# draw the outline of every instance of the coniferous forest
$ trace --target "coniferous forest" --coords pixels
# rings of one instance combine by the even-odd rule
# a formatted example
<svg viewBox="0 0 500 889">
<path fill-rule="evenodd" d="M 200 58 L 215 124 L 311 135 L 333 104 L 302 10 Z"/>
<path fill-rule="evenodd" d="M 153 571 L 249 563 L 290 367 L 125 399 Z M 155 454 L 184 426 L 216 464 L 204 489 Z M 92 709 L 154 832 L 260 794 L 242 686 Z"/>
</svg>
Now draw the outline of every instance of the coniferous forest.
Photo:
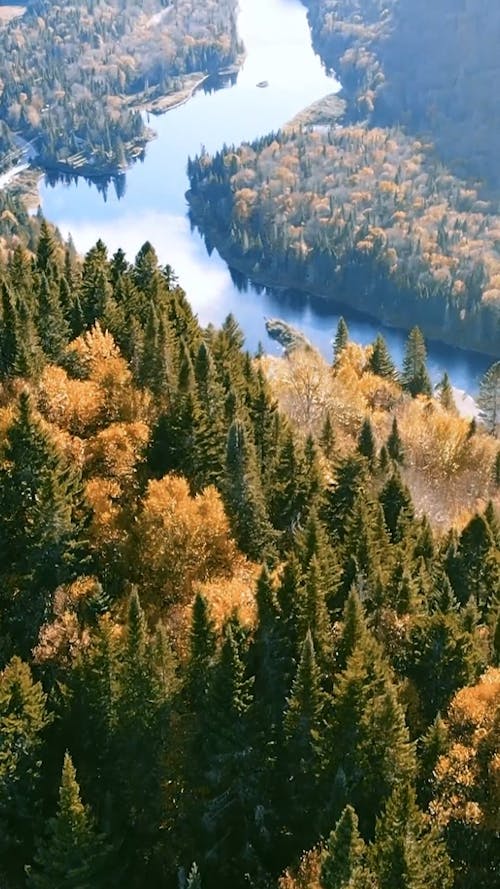
<svg viewBox="0 0 500 889">
<path fill-rule="evenodd" d="M 326 889 L 493 889 L 500 884 L 500 545 L 497 365 L 482 388 L 481 405 L 488 427 L 458 418 L 448 379 L 431 391 L 422 333 L 412 330 L 402 371 L 396 369 L 382 337 L 365 350 L 352 343 L 345 323 L 339 323 L 331 363 L 323 362 L 306 346 L 272 362 L 245 352 L 241 331 L 231 315 L 220 328 L 201 328 L 170 266 L 161 267 L 149 242 L 131 263 L 120 249 L 111 257 L 100 240 L 82 260 L 39 218 L 28 250 L 18 244 L 0 268 L 0 882 L 7 889 L 142 887 Z M 419 426 L 433 432 L 445 429 L 448 452 L 439 465 L 422 451 Z M 455 491 L 463 510 L 444 511 L 445 494 Z M 429 480 L 435 499 L 421 495 Z"/>
</svg>

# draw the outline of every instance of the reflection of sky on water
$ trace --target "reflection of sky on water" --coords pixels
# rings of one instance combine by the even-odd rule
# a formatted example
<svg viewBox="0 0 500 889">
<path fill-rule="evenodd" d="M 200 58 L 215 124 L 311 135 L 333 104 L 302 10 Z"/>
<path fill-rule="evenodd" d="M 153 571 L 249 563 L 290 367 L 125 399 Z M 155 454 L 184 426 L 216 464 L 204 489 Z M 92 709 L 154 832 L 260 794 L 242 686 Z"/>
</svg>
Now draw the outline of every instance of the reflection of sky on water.
<svg viewBox="0 0 500 889">
<path fill-rule="evenodd" d="M 44 213 L 58 224 L 64 235 L 71 234 L 78 249 L 85 252 L 100 236 L 113 252 L 121 245 L 131 259 L 146 239 L 152 241 L 162 262 L 172 264 L 202 323 L 220 323 L 231 310 L 236 315 L 246 335 L 248 348 L 255 349 L 260 339 L 270 351 L 279 348 L 265 337 L 264 316 L 276 315 L 299 327 L 328 357 L 339 313 L 331 309 L 327 314 L 300 301 L 279 299 L 250 287 L 239 293 L 227 268 L 215 250 L 209 257 L 200 235 L 191 231 L 186 214 L 187 158 L 199 152 L 203 144 L 211 153 L 226 144 L 247 141 L 280 127 L 304 107 L 336 89 L 336 81 L 329 77 L 312 49 L 305 9 L 298 0 L 240 0 L 239 30 L 248 54 L 235 86 L 213 92 L 198 91 L 189 102 L 160 117 L 151 115 L 148 121 L 159 137 L 147 146 L 145 161 L 136 163 L 126 175 L 124 195 L 120 201 L 111 182 L 105 200 L 95 187 L 80 179 L 75 183 L 41 187 Z M 435 379 L 447 369 L 455 385 L 473 391 L 489 360 L 442 346 L 429 347 L 430 370 Z M 344 310 L 353 338 L 362 343 L 371 342 L 381 326 Z M 405 336 L 397 331 L 383 330 L 394 358 L 400 363 Z M 257 88 L 257 82 L 268 80 L 268 88 Z"/>
</svg>

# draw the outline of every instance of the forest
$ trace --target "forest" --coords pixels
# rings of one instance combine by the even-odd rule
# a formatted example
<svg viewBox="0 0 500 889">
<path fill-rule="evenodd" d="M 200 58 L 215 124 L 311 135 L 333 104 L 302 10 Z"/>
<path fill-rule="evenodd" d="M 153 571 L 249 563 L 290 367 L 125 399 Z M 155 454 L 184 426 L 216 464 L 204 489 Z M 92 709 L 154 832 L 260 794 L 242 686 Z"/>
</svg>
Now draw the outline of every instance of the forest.
<svg viewBox="0 0 500 889">
<path fill-rule="evenodd" d="M 189 161 L 191 216 L 209 242 L 218 248 L 228 263 L 258 282 L 294 287 L 366 311 L 376 318 L 404 328 L 417 323 L 430 337 L 497 356 L 500 337 L 500 218 L 471 186 L 453 176 L 437 162 L 426 144 L 407 137 L 401 129 L 366 128 L 362 125 L 313 127 L 292 126 L 240 147 L 226 147 L 212 157 L 205 153 Z"/>
<path fill-rule="evenodd" d="M 242 333 L 231 315 L 220 328 L 201 328 L 170 265 L 162 266 L 148 241 L 131 263 L 120 249 L 111 257 L 101 240 L 81 259 L 40 216 L 32 217 L 29 240 L 6 249 L 0 268 L 0 877 L 4 889 L 109 889 L 115 886 L 196 889 L 453 889 L 492 889 L 500 884 L 500 447 L 500 365 L 494 363 L 481 388 L 482 423 L 458 417 L 447 377 L 434 392 L 427 373 L 425 343 L 418 327 L 409 335 L 403 369 L 396 370 L 382 336 L 365 349 L 351 342 L 345 322 L 339 322 L 330 363 L 304 344 L 275 360 L 245 352 Z"/>
<path fill-rule="evenodd" d="M 500 107 L 497 90 L 493 88 L 500 76 L 497 48 L 500 35 L 500 14 L 495 0 L 482 0 L 481 4 L 458 0 L 422 0 L 418 3 L 407 0 L 306 0 L 314 44 L 327 65 L 336 71 L 341 80 L 351 122 L 363 120 L 377 126 L 403 125 L 416 136 L 425 135 L 431 139 L 440 157 L 456 174 L 479 180 L 486 193 L 494 192 L 497 199 L 499 182 L 497 158 L 500 148 Z"/>
<path fill-rule="evenodd" d="M 197 73 L 199 78 L 235 62 L 241 49 L 236 34 L 234 0 L 209 0 L 202 4 L 187 0 L 168 3 L 163 0 L 147 0 L 139 5 L 133 0 L 89 0 L 59 4 L 49 0 L 32 0 L 24 15 L 0 26 L 0 150 L 9 152 L 13 162 L 20 149 L 19 137 L 33 143 L 37 164 L 45 170 L 77 170 L 95 175 L 121 170 L 140 152 L 151 133 L 146 127 L 137 107 L 165 94 L 182 90 L 185 76 Z"/>
</svg>

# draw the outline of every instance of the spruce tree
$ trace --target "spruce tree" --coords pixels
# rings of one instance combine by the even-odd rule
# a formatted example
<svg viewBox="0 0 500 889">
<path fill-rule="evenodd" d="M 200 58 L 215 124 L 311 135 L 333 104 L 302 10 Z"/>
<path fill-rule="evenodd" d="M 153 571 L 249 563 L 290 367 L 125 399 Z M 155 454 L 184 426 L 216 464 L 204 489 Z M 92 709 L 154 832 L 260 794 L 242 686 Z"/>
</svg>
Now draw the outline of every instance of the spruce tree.
<svg viewBox="0 0 500 889">
<path fill-rule="evenodd" d="M 328 753 L 328 769 L 336 788 L 336 805 L 351 804 L 360 815 L 363 835 L 371 836 L 376 817 L 395 786 L 406 777 L 410 778 L 414 774 L 415 763 L 402 708 L 397 699 L 388 668 L 383 659 L 380 647 L 370 635 L 366 634 L 361 639 L 348 660 L 346 668 L 338 677 L 334 690 L 332 710 L 333 718 L 329 732 Z"/>
<path fill-rule="evenodd" d="M 439 394 L 439 399 L 440 403 L 444 409 L 455 414 L 457 412 L 452 387 L 447 373 L 445 372 L 441 380 L 436 387 Z"/>
<path fill-rule="evenodd" d="M 343 317 L 340 316 L 337 326 L 336 332 L 333 344 L 333 352 L 334 364 L 338 362 L 341 354 L 349 342 L 349 331 L 346 323 Z"/>
<path fill-rule="evenodd" d="M 497 437 L 500 420 L 500 361 L 496 361 L 488 370 L 481 380 L 478 398 L 478 403 L 480 410 L 482 419 L 488 431 Z"/>
<path fill-rule="evenodd" d="M 228 436 L 224 490 L 225 500 L 234 536 L 241 549 L 253 559 L 259 560 L 272 548 L 274 536 L 267 514 L 256 463 L 255 451 L 251 439 L 245 426 L 240 420 L 235 420 L 230 428 Z"/>
<path fill-rule="evenodd" d="M 401 540 L 404 534 L 404 527 L 413 520 L 414 515 L 412 502 L 410 493 L 408 489 L 403 483 L 399 474 L 396 470 L 385 484 L 382 489 L 379 495 L 379 500 L 382 506 L 386 526 L 392 541 L 397 542 Z"/>
<path fill-rule="evenodd" d="M 21 885 L 24 864 L 33 858 L 33 834 L 40 829 L 42 822 L 42 766 L 44 731 L 52 718 L 47 709 L 46 695 L 39 682 L 34 682 L 29 666 L 15 656 L 0 674 L 0 874 L 7 885 Z"/>
<path fill-rule="evenodd" d="M 423 335 L 418 327 L 414 327 L 411 331 L 408 338 L 406 348 L 403 364 L 402 381 L 403 388 L 407 391 L 414 397 L 420 394 L 430 396 L 432 393 L 432 388 L 426 365 L 427 354 Z"/>
<path fill-rule="evenodd" d="M 365 844 L 359 833 L 357 816 L 352 806 L 348 805 L 344 810 L 334 830 L 330 835 L 327 844 L 321 867 L 321 886 L 325 889 L 344 889 L 351 886 L 352 877 L 365 864 L 366 856 L 366 849 Z"/>
<path fill-rule="evenodd" d="M 341 631 L 335 656 L 335 665 L 337 670 L 341 671 L 345 670 L 349 658 L 358 645 L 360 645 L 367 631 L 367 628 L 363 608 L 357 590 L 353 587 L 350 592 L 344 606 Z"/>
<path fill-rule="evenodd" d="M 385 341 L 382 335 L 378 334 L 373 344 L 372 351 L 366 367 L 373 373 L 390 380 L 396 382 L 398 378 L 397 370 L 392 360 Z"/>
<path fill-rule="evenodd" d="M 321 672 L 316 660 L 312 635 L 308 632 L 304 641 L 295 677 L 284 713 L 284 731 L 285 735 L 284 766 L 287 776 L 286 786 L 288 790 L 285 801 L 284 815 L 288 828 L 298 841 L 307 847 L 313 839 L 315 826 L 318 822 L 318 813 L 316 803 L 321 765 L 321 744 L 325 698 L 321 686 Z"/>
<path fill-rule="evenodd" d="M 373 467 L 376 454 L 376 444 L 372 426 L 368 416 L 363 422 L 358 438 L 357 446 L 357 450 L 359 454 L 367 459 L 370 467 Z"/>
<path fill-rule="evenodd" d="M 54 284 L 48 282 L 46 274 L 42 274 L 40 282 L 37 325 L 41 346 L 49 362 L 58 364 L 62 358 L 70 337 L 69 326 L 64 316 L 59 297 L 58 291 Z"/>
<path fill-rule="evenodd" d="M 377 820 L 375 842 L 371 852 L 372 866 L 380 883 L 381 889 L 451 889 L 453 882 L 450 862 L 444 845 L 435 827 L 430 827 L 427 820 L 417 807 L 415 799 L 415 792 L 409 784 L 402 781 L 394 790 L 385 808 L 383 815 Z"/>
<path fill-rule="evenodd" d="M 404 453 L 404 449 L 402 441 L 400 437 L 396 417 L 394 417 L 391 429 L 391 432 L 387 440 L 386 446 L 389 457 L 397 463 L 403 466 L 405 457 Z"/>
<path fill-rule="evenodd" d="M 92 817 L 82 803 L 75 771 L 70 756 L 66 752 L 62 773 L 57 814 L 49 823 L 46 837 L 40 839 L 33 867 L 28 869 L 27 884 L 30 889 L 100 889 L 113 884 L 112 875 L 106 867 L 106 858 L 109 852 L 103 839 L 96 831 Z"/>
<path fill-rule="evenodd" d="M 15 650 L 26 656 L 35 643 L 40 626 L 51 613 L 52 595 L 58 585 L 72 578 L 83 563 L 86 513 L 81 492 L 79 474 L 66 464 L 33 412 L 30 396 L 24 391 L 20 397 L 18 414 L 8 431 L 4 465 L 0 471 L 0 560 L 3 589 L 0 595 L 4 615 L 3 630 L 8 651 L 8 638 Z"/>
<path fill-rule="evenodd" d="M 322 428 L 319 442 L 323 452 L 328 461 L 332 461 L 335 454 L 336 438 L 329 411 L 327 413 Z"/>
</svg>

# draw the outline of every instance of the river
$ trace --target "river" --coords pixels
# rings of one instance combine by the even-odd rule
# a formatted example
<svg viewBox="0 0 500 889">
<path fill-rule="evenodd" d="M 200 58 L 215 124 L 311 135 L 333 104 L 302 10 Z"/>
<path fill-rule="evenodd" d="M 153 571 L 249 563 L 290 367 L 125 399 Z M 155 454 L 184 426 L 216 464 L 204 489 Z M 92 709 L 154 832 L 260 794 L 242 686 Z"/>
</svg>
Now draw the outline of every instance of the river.
<svg viewBox="0 0 500 889">
<path fill-rule="evenodd" d="M 236 316 L 245 334 L 247 347 L 254 351 L 260 340 L 269 352 L 279 348 L 266 337 L 264 316 L 277 316 L 300 328 L 327 357 L 331 357 L 331 342 L 340 313 L 344 315 L 353 339 L 364 344 L 372 341 L 379 330 L 385 336 L 394 359 L 401 363 L 406 333 L 384 327 L 347 309 L 326 308 L 294 293 L 276 295 L 250 286 L 243 292 L 236 286 L 228 268 L 215 250 L 209 254 L 200 235 L 190 227 L 185 196 L 188 185 L 186 159 L 198 153 L 203 144 L 210 153 L 226 144 L 236 144 L 276 130 L 309 104 L 338 89 L 338 83 L 328 75 L 313 49 L 304 6 L 297 0 L 240 0 L 239 32 L 246 49 L 246 59 L 237 77 L 204 84 L 189 102 L 149 121 L 158 138 L 147 145 L 145 159 L 129 169 L 117 195 L 111 184 L 106 196 L 82 178 L 68 185 L 61 181 L 41 185 L 41 204 L 46 217 L 57 224 L 64 236 L 71 235 L 79 251 L 87 251 L 100 236 L 113 252 L 121 246 L 132 258 L 146 239 L 152 241 L 162 263 L 171 263 L 202 324 L 222 322 L 230 311 Z M 446 369 L 455 386 L 475 394 L 481 376 L 491 362 L 485 357 L 432 342 L 428 345 L 430 374 L 436 381 Z M 256 86 L 261 81 L 268 81 L 266 89 Z"/>
</svg>

